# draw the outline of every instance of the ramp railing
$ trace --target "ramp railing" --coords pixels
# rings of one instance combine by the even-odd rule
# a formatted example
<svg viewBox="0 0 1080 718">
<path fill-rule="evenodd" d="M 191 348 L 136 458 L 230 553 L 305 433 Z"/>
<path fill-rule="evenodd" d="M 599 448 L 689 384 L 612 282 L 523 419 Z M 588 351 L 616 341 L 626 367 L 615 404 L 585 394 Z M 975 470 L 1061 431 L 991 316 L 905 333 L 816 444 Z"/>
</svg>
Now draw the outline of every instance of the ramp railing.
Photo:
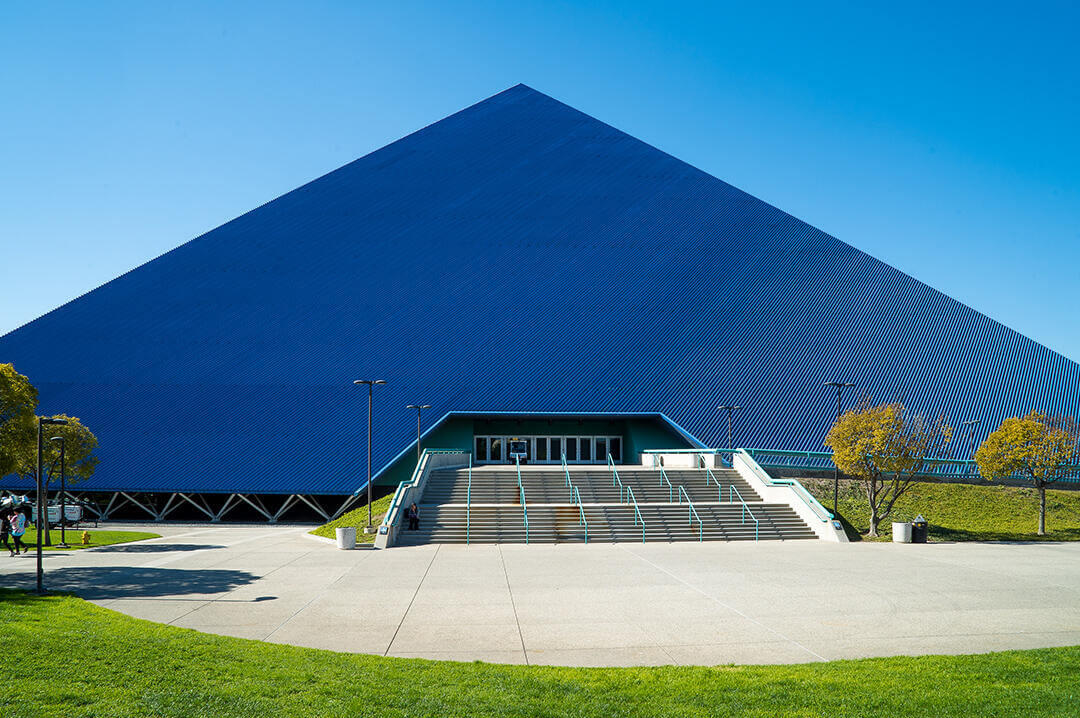
<svg viewBox="0 0 1080 718">
<path fill-rule="evenodd" d="M 580 493 L 576 486 L 571 486 L 571 503 L 572 505 L 576 504 L 579 509 L 579 525 L 584 526 L 584 538 L 586 545 L 588 542 L 588 525 L 582 504 L 581 502 Z"/>
<path fill-rule="evenodd" d="M 411 478 L 398 484 L 389 507 L 379 528 L 375 543 L 377 548 L 384 548 L 393 545 L 397 526 L 404 517 L 404 507 L 421 498 L 429 476 L 432 470 L 447 468 L 460 468 L 466 466 L 472 455 L 458 449 L 424 449 Z M 362 488 L 353 494 L 358 496 Z"/>
</svg>

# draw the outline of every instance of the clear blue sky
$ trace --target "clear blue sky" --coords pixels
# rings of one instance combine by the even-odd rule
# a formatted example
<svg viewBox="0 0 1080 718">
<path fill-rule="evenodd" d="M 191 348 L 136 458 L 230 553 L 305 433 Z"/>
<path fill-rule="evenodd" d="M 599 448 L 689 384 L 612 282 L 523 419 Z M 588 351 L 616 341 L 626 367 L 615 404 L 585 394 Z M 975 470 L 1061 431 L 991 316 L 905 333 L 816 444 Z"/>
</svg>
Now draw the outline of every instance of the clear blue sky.
<svg viewBox="0 0 1080 718">
<path fill-rule="evenodd" d="M 1075 3 L 919 3 L 878 3 L 894 9 L 868 9 L 864 3 L 496 2 L 262 2 L 11 2 L 0 4 L 0 334 L 232 218 L 398 137 L 522 81 L 761 197 L 1076 360 L 1080 360 L 1080 62 L 1076 33 L 1080 12 Z"/>
</svg>

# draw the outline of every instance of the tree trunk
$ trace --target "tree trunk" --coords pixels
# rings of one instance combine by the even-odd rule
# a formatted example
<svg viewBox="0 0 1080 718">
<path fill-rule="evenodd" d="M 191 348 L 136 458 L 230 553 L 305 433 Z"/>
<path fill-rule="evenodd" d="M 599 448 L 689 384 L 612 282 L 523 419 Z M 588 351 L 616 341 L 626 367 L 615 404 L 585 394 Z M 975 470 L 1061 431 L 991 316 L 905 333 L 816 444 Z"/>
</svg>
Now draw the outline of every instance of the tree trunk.
<svg viewBox="0 0 1080 718">
<path fill-rule="evenodd" d="M 1045 521 L 1046 507 L 1046 491 L 1045 484 L 1040 483 L 1039 486 L 1040 503 L 1038 529 L 1038 535 L 1042 536 L 1046 535 Z"/>
<path fill-rule="evenodd" d="M 876 506 L 871 506 L 870 518 L 870 522 L 868 534 L 869 537 L 878 537 L 878 524 L 880 520 L 878 516 Z"/>
</svg>

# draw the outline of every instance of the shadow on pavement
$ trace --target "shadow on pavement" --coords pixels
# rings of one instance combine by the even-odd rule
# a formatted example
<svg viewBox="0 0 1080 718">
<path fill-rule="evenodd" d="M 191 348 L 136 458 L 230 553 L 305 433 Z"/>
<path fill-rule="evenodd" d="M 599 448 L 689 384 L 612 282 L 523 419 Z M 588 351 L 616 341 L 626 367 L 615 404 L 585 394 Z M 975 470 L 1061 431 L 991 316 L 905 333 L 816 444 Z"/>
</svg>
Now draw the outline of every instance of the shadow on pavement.
<svg viewBox="0 0 1080 718">
<path fill-rule="evenodd" d="M 227 547 L 218 545 L 184 544 L 135 544 L 129 545 L 120 544 L 93 548 L 94 553 L 106 552 L 129 553 L 148 553 L 193 551 L 207 549 L 221 549 Z"/>
<path fill-rule="evenodd" d="M 46 589 L 52 592 L 72 592 L 83 598 L 93 600 L 179 596 L 187 594 L 213 594 L 227 592 L 252 583 L 260 577 L 245 571 L 220 569 L 196 569 L 192 570 L 161 568 L 129 567 L 69 567 L 46 570 L 44 581 Z M 4 587 L 32 590 L 36 583 L 35 572 L 22 572 L 3 576 Z"/>
</svg>

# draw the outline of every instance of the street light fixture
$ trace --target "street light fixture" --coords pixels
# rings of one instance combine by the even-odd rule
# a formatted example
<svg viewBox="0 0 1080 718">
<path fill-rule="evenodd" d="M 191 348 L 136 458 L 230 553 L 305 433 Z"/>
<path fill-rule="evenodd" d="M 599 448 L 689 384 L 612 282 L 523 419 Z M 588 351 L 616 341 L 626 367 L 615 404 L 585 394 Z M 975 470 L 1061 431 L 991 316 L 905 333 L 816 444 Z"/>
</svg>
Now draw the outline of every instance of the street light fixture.
<svg viewBox="0 0 1080 718">
<path fill-rule="evenodd" d="M 830 381 L 824 382 L 824 386 L 833 387 L 837 389 L 837 420 L 838 422 L 842 414 L 842 401 L 841 397 L 843 389 L 848 388 L 854 388 L 856 384 L 843 382 Z M 834 494 L 833 511 L 834 519 L 838 514 L 838 475 L 839 471 L 834 459 Z"/>
<path fill-rule="evenodd" d="M 43 576 L 43 535 L 47 535 L 48 529 L 46 522 L 46 509 L 43 502 L 46 498 L 42 467 L 43 442 L 42 427 L 48 425 L 67 425 L 67 420 L 43 417 L 39 416 L 37 424 L 37 453 L 36 492 L 37 496 L 36 507 L 37 520 L 35 524 L 37 529 L 36 584 L 36 591 L 39 595 L 44 593 Z"/>
<path fill-rule="evenodd" d="M 67 549 L 65 528 L 66 516 L 66 478 L 65 455 L 66 444 L 64 436 L 53 436 L 50 441 L 59 443 L 60 449 L 61 489 L 61 509 L 60 513 L 61 533 L 61 541 L 57 548 Z"/>
<path fill-rule="evenodd" d="M 744 407 L 737 405 L 724 405 L 716 407 L 718 411 L 727 411 L 728 423 L 728 451 L 733 452 L 732 425 L 732 415 L 734 411 L 740 410 Z"/>
<path fill-rule="evenodd" d="M 423 410 L 432 408 L 431 405 L 408 405 L 406 409 L 413 409 L 417 410 L 417 458 L 419 463 L 421 456 L 421 414 Z"/>
<path fill-rule="evenodd" d="M 368 517 L 366 533 L 370 533 L 372 528 L 372 518 L 371 507 L 372 493 L 371 484 L 372 462 L 372 409 L 373 389 L 374 385 L 383 385 L 387 382 L 383 380 L 355 380 L 353 385 L 366 385 L 369 387 L 368 420 L 367 459 L 367 497 Z"/>
</svg>

